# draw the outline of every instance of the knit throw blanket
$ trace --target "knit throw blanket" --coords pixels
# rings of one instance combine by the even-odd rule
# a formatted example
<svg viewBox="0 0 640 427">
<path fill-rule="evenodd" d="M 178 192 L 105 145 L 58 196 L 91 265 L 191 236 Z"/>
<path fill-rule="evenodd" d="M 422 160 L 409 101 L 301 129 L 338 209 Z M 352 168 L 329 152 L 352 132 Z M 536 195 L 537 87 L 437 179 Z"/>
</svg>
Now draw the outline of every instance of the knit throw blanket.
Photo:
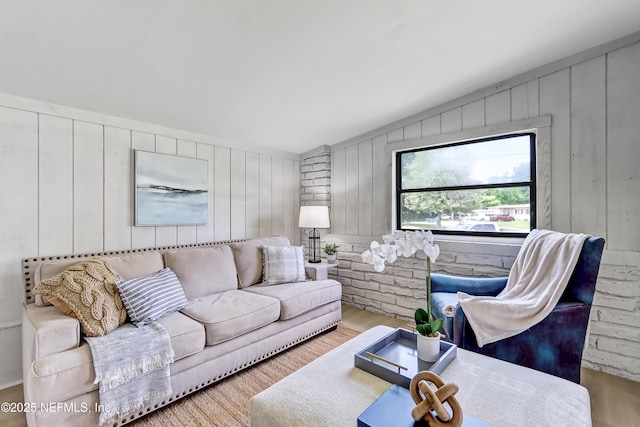
<svg viewBox="0 0 640 427">
<path fill-rule="evenodd" d="M 101 407 L 100 424 L 108 423 L 129 412 L 142 408 L 146 403 L 164 399 L 172 394 L 169 365 L 173 362 L 174 354 L 167 331 L 157 321 L 142 327 L 137 327 L 129 323 L 123 325 L 103 337 L 86 338 L 92 353 L 96 379 L 94 383 L 99 384 L 99 394 Z"/>
<path fill-rule="evenodd" d="M 567 234 L 546 230 L 534 229 L 526 238 L 510 272 L 506 285 L 502 292 L 495 297 L 487 296 L 473 296 L 458 291 L 458 300 L 476 336 L 477 342 L 480 347 L 518 334 L 528 329 L 547 317 L 559 301 L 573 272 L 583 245 L 588 236 L 584 234 Z"/>
</svg>

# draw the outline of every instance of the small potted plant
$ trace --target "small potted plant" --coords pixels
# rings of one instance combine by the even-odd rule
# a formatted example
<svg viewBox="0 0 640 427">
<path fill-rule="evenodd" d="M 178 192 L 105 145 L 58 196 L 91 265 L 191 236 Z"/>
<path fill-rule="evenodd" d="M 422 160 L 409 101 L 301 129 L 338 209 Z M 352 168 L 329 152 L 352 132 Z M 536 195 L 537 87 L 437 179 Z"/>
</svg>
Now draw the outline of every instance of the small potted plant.
<svg viewBox="0 0 640 427">
<path fill-rule="evenodd" d="M 323 249 L 323 250 L 327 256 L 327 262 L 330 264 L 335 264 L 337 259 L 337 254 L 339 246 L 340 245 L 338 245 L 334 243 L 326 243 Z"/>
<path fill-rule="evenodd" d="M 442 326 L 443 320 L 431 318 L 430 307 L 428 304 L 428 310 L 424 310 L 423 308 L 418 308 L 415 312 L 416 331 L 418 332 L 417 341 L 417 349 L 419 358 L 428 362 L 433 362 L 437 361 L 440 355 L 440 335 L 439 330 Z"/>
</svg>

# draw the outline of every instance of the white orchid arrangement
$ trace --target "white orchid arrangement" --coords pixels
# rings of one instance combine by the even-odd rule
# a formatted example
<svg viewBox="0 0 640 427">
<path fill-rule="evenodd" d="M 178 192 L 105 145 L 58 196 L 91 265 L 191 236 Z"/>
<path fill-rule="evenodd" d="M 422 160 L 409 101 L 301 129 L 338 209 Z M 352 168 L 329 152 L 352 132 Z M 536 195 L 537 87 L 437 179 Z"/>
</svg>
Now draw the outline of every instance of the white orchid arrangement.
<svg viewBox="0 0 640 427">
<path fill-rule="evenodd" d="M 431 263 L 436 261 L 440 253 L 439 245 L 435 244 L 432 231 L 416 230 L 414 231 L 398 231 L 382 236 L 383 245 L 376 241 L 371 242 L 370 249 L 363 252 L 361 256 L 364 262 L 373 265 L 376 272 L 384 271 L 386 263 L 393 264 L 399 256 L 409 257 L 420 251 L 425 253 L 427 260 L 427 275 L 426 279 L 427 303 L 427 311 L 420 307 L 415 311 L 416 330 L 423 335 L 433 336 L 442 327 L 442 319 L 433 319 L 431 313 Z"/>
</svg>

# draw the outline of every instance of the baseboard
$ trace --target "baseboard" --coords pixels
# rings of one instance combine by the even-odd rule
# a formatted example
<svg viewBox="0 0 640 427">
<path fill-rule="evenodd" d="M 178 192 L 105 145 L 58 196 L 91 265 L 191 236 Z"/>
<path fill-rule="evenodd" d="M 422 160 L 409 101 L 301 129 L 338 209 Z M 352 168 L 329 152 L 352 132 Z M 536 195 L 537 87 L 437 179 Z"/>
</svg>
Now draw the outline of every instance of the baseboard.
<svg viewBox="0 0 640 427">
<path fill-rule="evenodd" d="M 3 384 L 0 384 L 0 390 L 2 390 L 19 385 L 23 383 L 22 379 L 19 380 Z"/>
</svg>

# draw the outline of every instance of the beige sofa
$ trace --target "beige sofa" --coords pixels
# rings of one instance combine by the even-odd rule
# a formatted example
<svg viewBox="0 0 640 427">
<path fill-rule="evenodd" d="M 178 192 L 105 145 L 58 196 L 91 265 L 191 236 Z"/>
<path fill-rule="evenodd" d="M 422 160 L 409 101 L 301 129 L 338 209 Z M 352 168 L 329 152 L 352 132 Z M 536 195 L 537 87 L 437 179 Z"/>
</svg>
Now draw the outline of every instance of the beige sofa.
<svg viewBox="0 0 640 427">
<path fill-rule="evenodd" d="M 93 254 L 23 259 L 26 293 L 23 316 L 23 375 L 25 403 L 35 410 L 26 413 L 29 426 L 81 426 L 98 425 L 98 413 L 94 410 L 99 401 L 90 348 L 82 338 L 79 322 L 30 292 L 37 282 L 57 274 L 70 265 L 88 257 L 101 256 L 125 279 L 146 275 L 168 266 L 175 272 L 190 303 L 179 312 L 174 312 L 159 320 L 169 333 L 176 359 L 170 368 L 171 375 L 172 397 L 120 418 L 114 425 L 125 424 L 174 401 L 220 380 L 338 324 L 341 319 L 341 285 L 332 279 L 260 286 L 262 267 L 259 245 L 286 246 L 290 242 L 282 236 L 262 239 Z"/>
</svg>

